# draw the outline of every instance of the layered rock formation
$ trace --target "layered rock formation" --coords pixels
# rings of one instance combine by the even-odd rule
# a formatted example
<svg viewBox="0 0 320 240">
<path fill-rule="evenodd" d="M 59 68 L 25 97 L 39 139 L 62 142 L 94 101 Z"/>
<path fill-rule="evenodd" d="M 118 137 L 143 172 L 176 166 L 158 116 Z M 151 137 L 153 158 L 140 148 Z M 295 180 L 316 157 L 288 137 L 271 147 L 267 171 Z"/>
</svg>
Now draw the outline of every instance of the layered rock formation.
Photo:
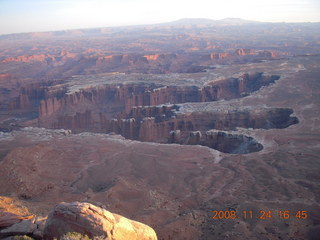
<svg viewBox="0 0 320 240">
<path fill-rule="evenodd" d="M 236 55 L 241 56 L 247 55 L 251 55 L 255 54 L 255 51 L 251 49 L 237 49 L 235 52 Z"/>
<path fill-rule="evenodd" d="M 52 64 L 57 64 L 57 62 L 65 61 L 69 59 L 73 59 L 77 57 L 77 54 L 72 53 L 65 50 L 61 50 L 59 54 L 40 54 L 26 55 L 22 55 L 14 57 L 8 57 L 1 61 L 2 63 L 17 62 L 30 63 L 39 62 L 49 64 L 54 63 Z"/>
<path fill-rule="evenodd" d="M 113 117 L 119 120 L 125 118 L 138 118 L 140 122 L 143 117 L 156 117 L 145 111 L 150 111 L 149 106 L 154 106 L 162 104 L 172 104 L 190 102 L 208 102 L 223 99 L 239 98 L 257 90 L 262 86 L 269 85 L 279 78 L 279 76 L 265 76 L 260 72 L 255 74 L 245 74 L 239 78 L 234 78 L 212 82 L 201 88 L 192 86 L 187 87 L 145 85 L 135 85 L 131 84 L 121 85 L 107 85 L 103 87 L 85 89 L 75 93 L 66 95 L 58 95 L 62 92 L 57 92 L 57 96 L 49 97 L 40 101 L 39 112 L 39 118 L 40 126 L 62 128 L 81 129 L 82 123 L 77 124 L 77 120 L 88 122 L 91 115 L 94 118 L 90 120 L 99 125 L 98 130 L 103 128 L 109 131 L 107 125 L 101 125 L 102 120 L 108 125 L 107 121 L 112 121 Z M 138 106 L 149 107 L 142 111 L 136 108 Z M 47 120 L 49 117 L 57 121 L 50 124 Z M 92 127 L 97 130 L 97 125 Z M 134 112 L 139 110 L 140 113 Z M 165 114 L 166 110 L 162 113 Z M 70 123 L 67 125 L 63 124 Z"/>
<path fill-rule="evenodd" d="M 220 151 L 220 152 L 236 154 L 242 154 L 256 152 L 260 151 L 263 149 L 263 145 L 259 143 L 253 138 L 249 136 L 235 134 L 225 133 L 227 132 L 215 131 L 211 130 L 206 132 L 205 139 L 201 144 Z"/>
<path fill-rule="evenodd" d="M 9 103 L 9 110 L 29 111 L 34 111 L 35 107 L 39 106 L 40 101 L 41 99 L 45 99 L 47 96 L 47 83 L 46 85 L 38 83 L 33 83 L 35 84 L 30 84 L 20 88 L 19 95 L 16 99 L 11 100 Z"/>
<path fill-rule="evenodd" d="M 46 127 L 70 129 L 75 132 L 90 131 L 109 133 L 113 132 L 134 140 L 168 143 L 173 142 L 181 144 L 192 144 L 188 139 L 193 131 L 201 131 L 202 137 L 195 144 L 215 147 L 215 144 L 205 143 L 205 132 L 212 129 L 229 130 L 236 130 L 237 127 L 270 129 L 271 128 L 285 128 L 298 122 L 297 118 L 289 116 L 293 113 L 291 109 L 264 109 L 229 111 L 187 114 L 180 113 L 178 104 L 189 102 L 210 102 L 222 99 L 229 99 L 240 98 L 258 90 L 262 87 L 275 82 L 280 77 L 275 75 L 266 76 L 261 73 L 254 74 L 244 74 L 239 77 L 209 82 L 206 86 L 201 88 L 194 86 L 158 86 L 154 84 L 134 84 L 108 85 L 92 88 L 83 89 L 70 94 L 53 96 L 40 101 L 38 125 Z M 180 130 L 179 141 L 172 139 L 170 132 Z M 223 150 L 229 152 L 238 152 L 235 150 Z M 263 147 L 258 147 L 254 150 L 259 150 Z M 244 153 L 252 151 L 247 149 Z M 244 135 L 241 139 L 245 139 Z"/>
<path fill-rule="evenodd" d="M 208 136 L 208 131 L 212 129 L 225 130 L 235 130 L 239 128 L 265 129 L 284 128 L 299 122 L 297 118 L 290 115 L 294 112 L 290 109 L 276 108 L 278 109 L 260 109 L 239 111 L 216 112 L 181 114 L 162 114 L 151 117 L 143 118 L 141 124 L 137 124 L 131 127 L 139 126 L 139 140 L 165 143 L 196 144 L 207 146 L 224 152 L 233 153 L 245 153 L 262 150 L 262 146 L 250 138 L 240 135 L 222 135 L 219 138 L 220 144 L 230 145 L 229 149 L 220 147 L 212 142 Z M 232 145 L 236 148 L 243 143 L 247 148 L 243 151 L 233 149 Z M 252 150 L 249 150 L 249 145 L 244 144 L 252 141 Z M 235 143 L 231 143 L 234 139 Z"/>
<path fill-rule="evenodd" d="M 212 129 L 225 130 L 236 130 L 237 127 L 270 129 L 271 128 L 285 128 L 298 122 L 297 118 L 291 117 L 292 111 L 288 109 L 264 109 L 227 111 L 221 112 L 186 114 L 179 112 L 180 104 L 193 102 L 197 103 L 217 101 L 222 99 L 226 100 L 245 97 L 265 86 L 270 85 L 280 78 L 278 75 L 266 75 L 261 72 L 245 73 L 231 78 L 209 81 L 203 86 L 186 86 L 162 85 L 155 83 L 136 83 L 100 85 L 96 87 L 81 88 L 70 92 L 67 84 L 59 84 L 51 82 L 30 84 L 20 89 L 19 96 L 9 102 L 7 108 L 11 111 L 25 115 L 30 119 L 38 117 L 37 123 L 33 122 L 33 126 L 70 129 L 74 132 L 88 131 L 120 134 L 129 139 L 164 143 L 197 144 L 207 146 L 231 153 L 246 153 L 261 150 L 261 146 L 249 150 L 249 144 L 247 149 L 240 151 L 233 149 L 219 148 L 217 144 L 206 143 L 206 132 Z M 167 55 L 151 55 L 147 61 L 166 60 Z M 105 61 L 124 61 L 129 58 L 107 56 Z M 201 135 L 197 141 L 190 140 L 193 131 L 200 131 Z M 15 129 L 13 121 L 9 127 L 7 123 L 0 126 L 3 129 Z M 251 50 L 239 49 L 238 54 L 251 54 Z M 218 138 L 226 144 L 234 137 Z M 169 132 L 180 131 L 178 139 Z M 246 136 L 236 137 L 246 143 Z"/>
</svg>

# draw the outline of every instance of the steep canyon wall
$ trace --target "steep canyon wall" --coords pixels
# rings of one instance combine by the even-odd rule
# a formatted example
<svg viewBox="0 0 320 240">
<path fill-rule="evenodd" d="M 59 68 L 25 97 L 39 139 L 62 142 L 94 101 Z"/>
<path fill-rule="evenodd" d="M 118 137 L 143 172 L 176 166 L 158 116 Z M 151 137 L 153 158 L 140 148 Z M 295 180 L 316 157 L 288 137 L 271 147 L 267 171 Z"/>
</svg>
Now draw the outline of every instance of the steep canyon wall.
<svg viewBox="0 0 320 240">
<path fill-rule="evenodd" d="M 294 112 L 290 109 L 263 109 L 236 111 L 204 112 L 185 114 L 179 112 L 179 104 L 190 102 L 210 102 L 222 99 L 230 99 L 243 97 L 265 86 L 275 82 L 280 76 L 266 76 L 260 73 L 244 74 L 240 77 L 221 80 L 212 82 L 201 88 L 194 86 L 161 86 L 153 84 L 132 84 L 108 85 L 85 89 L 58 97 L 50 97 L 40 101 L 38 123 L 39 127 L 56 128 L 66 128 L 76 132 L 88 131 L 120 134 L 129 139 L 164 143 L 197 144 L 214 147 L 219 145 L 213 143 L 207 132 L 212 129 L 225 130 L 234 130 L 238 127 L 249 128 L 261 128 L 266 129 L 287 127 L 298 122 L 297 118 L 289 116 Z M 225 139 L 235 142 L 240 141 L 257 143 L 242 136 L 220 135 L 219 139 Z M 262 150 L 260 145 L 253 150 Z M 222 151 L 237 152 L 233 149 Z M 199 131 L 201 135 L 194 134 L 195 131 Z M 224 147 L 217 147 L 224 150 Z"/>
<path fill-rule="evenodd" d="M 203 145 L 229 152 L 236 153 L 241 150 L 225 147 L 227 142 L 232 146 L 236 146 L 240 142 L 245 142 L 249 144 L 242 152 L 262 150 L 255 141 L 244 136 L 219 133 L 214 139 L 209 131 L 213 129 L 222 131 L 235 130 L 239 127 L 246 128 L 259 128 L 266 129 L 287 127 L 298 122 L 297 118 L 290 116 L 294 112 L 290 109 L 249 109 L 245 110 L 184 113 L 179 112 L 179 104 L 191 102 L 211 102 L 223 99 L 232 99 L 244 97 L 263 87 L 273 83 L 281 77 L 274 75 L 265 76 L 262 72 L 242 74 L 238 77 L 209 82 L 204 87 L 188 86 L 165 86 L 153 84 L 119 84 L 101 85 L 97 87 L 89 87 L 69 94 L 66 85 L 60 84 L 55 85 L 33 84 L 21 88 L 19 96 L 8 104 L 11 111 L 23 111 L 30 114 L 30 118 L 37 118 L 37 127 L 72 129 L 73 133 L 87 131 L 119 134 L 129 139 L 162 143 L 195 144 Z M 214 142 L 213 139 L 223 140 L 224 144 Z"/>
</svg>

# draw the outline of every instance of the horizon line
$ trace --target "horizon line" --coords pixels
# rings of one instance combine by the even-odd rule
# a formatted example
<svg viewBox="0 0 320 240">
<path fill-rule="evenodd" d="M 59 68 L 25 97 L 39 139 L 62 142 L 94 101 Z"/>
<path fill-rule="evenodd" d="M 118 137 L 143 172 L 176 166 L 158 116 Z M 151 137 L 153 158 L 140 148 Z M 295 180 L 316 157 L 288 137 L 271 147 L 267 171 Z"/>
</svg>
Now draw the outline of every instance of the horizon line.
<svg viewBox="0 0 320 240">
<path fill-rule="evenodd" d="M 185 20 L 183 21 L 190 20 L 197 20 L 212 21 L 212 23 L 221 21 L 232 20 L 240 20 L 247 23 L 234 24 L 230 23 L 229 22 L 230 27 L 232 25 L 239 25 L 262 24 L 268 23 L 271 24 L 279 24 L 283 23 L 287 24 L 291 24 L 316 23 L 320 23 L 320 21 L 297 21 L 293 22 L 281 21 L 265 21 L 251 20 L 235 17 L 228 17 L 226 18 L 219 19 L 203 18 L 181 18 L 176 20 L 170 21 L 165 21 L 156 23 L 152 23 L 130 24 L 117 25 L 105 26 L 90 27 L 76 28 L 78 27 L 72 28 L 64 28 L 52 30 L 47 30 L 19 32 L 8 33 L 0 34 L 0 36 L 4 36 L 20 34 L 44 33 L 58 32 L 63 31 L 73 31 L 78 30 L 99 29 L 117 28 L 136 27 L 144 27 L 149 26 L 164 25 L 168 24 L 177 23 L 180 21 Z M 198 24 L 202 24 L 200 23 L 195 23 Z M 183 23 L 180 24 L 183 25 Z"/>
</svg>

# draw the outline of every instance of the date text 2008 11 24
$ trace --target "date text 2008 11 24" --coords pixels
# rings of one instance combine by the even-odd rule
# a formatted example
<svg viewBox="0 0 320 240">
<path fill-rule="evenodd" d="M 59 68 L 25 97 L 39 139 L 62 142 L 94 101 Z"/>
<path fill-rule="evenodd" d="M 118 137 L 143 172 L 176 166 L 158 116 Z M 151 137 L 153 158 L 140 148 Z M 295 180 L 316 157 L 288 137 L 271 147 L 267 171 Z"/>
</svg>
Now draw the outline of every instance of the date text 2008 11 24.
<svg viewBox="0 0 320 240">
<path fill-rule="evenodd" d="M 246 211 L 248 210 L 242 211 L 227 210 L 225 211 L 212 211 L 213 215 L 212 214 L 212 219 L 245 219 L 243 220 L 250 219 L 257 219 L 266 220 L 274 218 L 285 219 L 293 218 L 302 219 L 307 219 L 308 215 L 307 211 L 301 210 L 296 211 L 282 210 L 275 211 L 267 210 L 262 210 L 254 212 L 255 211 Z"/>
</svg>

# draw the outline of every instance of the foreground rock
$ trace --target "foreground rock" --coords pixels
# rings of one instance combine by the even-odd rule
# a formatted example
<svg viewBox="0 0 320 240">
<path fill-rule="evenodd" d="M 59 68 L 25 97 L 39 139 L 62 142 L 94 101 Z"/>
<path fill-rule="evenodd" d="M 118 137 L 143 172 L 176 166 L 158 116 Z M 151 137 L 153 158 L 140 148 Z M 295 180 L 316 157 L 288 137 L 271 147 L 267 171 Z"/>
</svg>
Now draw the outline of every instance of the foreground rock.
<svg viewBox="0 0 320 240">
<path fill-rule="evenodd" d="M 29 216 L 24 216 L 26 217 L 16 215 L 11 213 L 4 213 L 0 215 L 0 239 L 5 239 L 7 236 L 9 240 L 11 238 L 10 237 L 22 235 L 28 235 L 33 237 L 37 239 L 42 239 L 42 235 L 45 222 L 45 218 L 41 217 Z"/>
<path fill-rule="evenodd" d="M 16 215 L 17 214 L 9 213 L 1 213 L 0 216 L 0 228 L 5 228 L 17 223 L 19 223 L 21 221 L 21 217 Z"/>
<path fill-rule="evenodd" d="M 28 216 L 25 217 L 10 213 L 0 213 L 0 239 L 14 239 L 15 236 L 29 236 L 35 239 L 61 239 L 65 235 L 79 234 L 86 235 L 91 239 L 95 239 L 95 237 L 99 237 L 99 239 L 120 240 L 124 239 L 137 240 L 156 240 L 157 238 L 155 231 L 148 226 L 113 213 L 88 203 L 73 202 L 75 203 L 62 203 L 57 205 L 48 216 L 48 220 L 46 217 Z"/>
<path fill-rule="evenodd" d="M 136 240 L 153 240 L 157 239 L 155 231 L 151 228 L 143 224 L 112 213 L 88 203 L 73 202 L 75 203 L 62 203 L 56 206 L 49 215 L 47 221 L 44 231 L 44 239 L 49 239 L 58 238 L 69 232 L 76 232 L 87 235 L 91 238 L 98 236 L 111 240 L 123 240 L 127 239 Z"/>
</svg>

